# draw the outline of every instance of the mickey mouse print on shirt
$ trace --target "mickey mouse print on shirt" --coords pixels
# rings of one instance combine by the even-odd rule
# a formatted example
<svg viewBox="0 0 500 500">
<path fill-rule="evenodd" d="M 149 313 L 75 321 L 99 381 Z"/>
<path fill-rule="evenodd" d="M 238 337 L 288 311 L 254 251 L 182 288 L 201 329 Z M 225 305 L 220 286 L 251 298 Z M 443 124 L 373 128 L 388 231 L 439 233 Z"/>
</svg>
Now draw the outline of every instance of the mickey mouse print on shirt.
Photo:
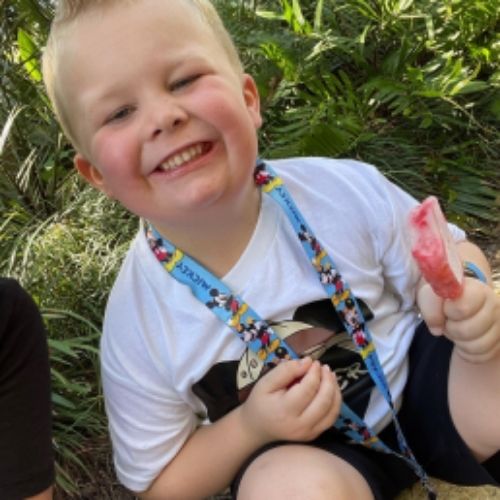
<svg viewBox="0 0 500 500">
<path fill-rule="evenodd" d="M 301 306 L 296 310 L 291 320 L 270 324 L 274 332 L 302 356 L 309 356 L 329 365 L 335 373 L 345 401 L 359 416 L 365 413 L 374 384 L 361 357 L 356 350 L 352 340 L 344 330 L 342 323 L 330 300 L 325 299 Z M 272 362 L 266 364 L 263 360 L 265 356 L 246 348 L 240 360 L 228 361 L 214 365 L 201 380 L 194 384 L 192 390 L 203 402 L 207 409 L 209 420 L 213 422 L 220 418 L 244 401 L 248 396 L 255 382 L 277 364 Z M 266 331 L 257 321 L 248 325 L 243 335 L 252 338 L 260 338 L 267 351 L 276 347 L 274 360 L 285 360 L 287 352 L 279 353 L 279 341 L 275 346 L 267 344 Z M 373 313 L 364 302 L 358 299 L 364 317 L 367 321 L 373 319 Z M 220 297 L 219 300 L 229 299 Z M 226 303 L 231 304 L 230 298 Z M 233 303 L 233 308 L 238 306 Z M 365 341 L 361 338 L 360 343 Z"/>
</svg>

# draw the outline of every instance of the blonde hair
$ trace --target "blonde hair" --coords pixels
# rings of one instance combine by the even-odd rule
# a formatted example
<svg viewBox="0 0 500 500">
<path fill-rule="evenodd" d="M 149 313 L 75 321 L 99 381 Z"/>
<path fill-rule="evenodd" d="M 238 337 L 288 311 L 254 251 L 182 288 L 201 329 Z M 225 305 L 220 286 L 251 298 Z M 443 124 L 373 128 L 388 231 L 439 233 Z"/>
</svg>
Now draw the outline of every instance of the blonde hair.
<svg viewBox="0 0 500 500">
<path fill-rule="evenodd" d="M 52 23 L 48 40 L 42 58 L 43 77 L 48 96 L 53 105 L 55 113 L 64 132 L 73 145 L 78 148 L 78 142 L 72 129 L 70 119 L 64 108 L 61 97 L 61 90 L 58 86 L 58 43 L 64 29 L 86 12 L 96 9 L 109 7 L 125 3 L 132 3 L 140 0 L 57 0 L 56 5 L 55 15 Z M 210 0 L 182 0 L 194 6 L 202 21 L 209 27 L 227 55 L 231 64 L 238 73 L 243 73 L 243 67 L 236 48 L 218 13 Z"/>
</svg>

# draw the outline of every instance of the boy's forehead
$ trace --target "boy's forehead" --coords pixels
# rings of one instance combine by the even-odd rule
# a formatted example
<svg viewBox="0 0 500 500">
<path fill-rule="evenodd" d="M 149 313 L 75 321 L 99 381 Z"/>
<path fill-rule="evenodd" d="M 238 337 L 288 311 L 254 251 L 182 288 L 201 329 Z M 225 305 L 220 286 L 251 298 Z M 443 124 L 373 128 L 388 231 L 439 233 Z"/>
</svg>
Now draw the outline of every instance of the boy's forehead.
<svg viewBox="0 0 500 500">
<path fill-rule="evenodd" d="M 205 44 L 221 46 L 213 29 L 202 17 L 197 8 L 188 0 L 135 0 L 124 4 L 117 2 L 98 8 L 88 9 L 66 26 L 59 34 L 59 58 L 67 58 L 71 59 L 77 54 L 80 58 L 82 54 L 94 51 L 98 54 L 109 52 L 120 52 L 128 37 L 140 34 L 138 50 L 146 50 L 149 45 L 152 51 L 158 43 L 167 41 L 174 48 L 181 48 L 185 42 L 202 37 Z"/>
<path fill-rule="evenodd" d="M 195 40 L 203 40 L 202 46 L 213 45 L 210 39 L 215 37 L 198 16 L 187 15 L 178 16 L 184 9 L 166 9 L 165 5 L 170 3 L 184 6 L 190 3 L 183 0 L 141 0 L 120 8 L 116 6 L 100 11 L 89 11 L 66 27 L 60 36 L 58 51 L 59 67 L 63 72 L 66 66 L 86 69 L 96 67 L 107 58 L 118 57 L 126 52 L 131 58 L 128 64 L 137 64 L 141 62 L 133 56 L 138 56 L 146 51 L 154 51 L 164 47 L 170 52 L 181 50 L 187 44 L 194 45 Z M 144 3 L 163 5 L 161 11 L 150 9 L 137 9 Z M 128 43 L 129 39 L 135 43 Z"/>
<path fill-rule="evenodd" d="M 163 24 L 175 24 L 179 22 L 188 23 L 194 28 L 202 28 L 207 25 L 199 9 L 190 0 L 134 0 L 127 2 L 118 1 L 98 3 L 84 10 L 77 16 L 66 24 L 71 27 L 70 34 L 73 29 L 83 25 L 96 29 L 99 25 L 120 24 L 132 16 L 131 20 L 140 23 L 146 22 L 154 28 Z"/>
</svg>

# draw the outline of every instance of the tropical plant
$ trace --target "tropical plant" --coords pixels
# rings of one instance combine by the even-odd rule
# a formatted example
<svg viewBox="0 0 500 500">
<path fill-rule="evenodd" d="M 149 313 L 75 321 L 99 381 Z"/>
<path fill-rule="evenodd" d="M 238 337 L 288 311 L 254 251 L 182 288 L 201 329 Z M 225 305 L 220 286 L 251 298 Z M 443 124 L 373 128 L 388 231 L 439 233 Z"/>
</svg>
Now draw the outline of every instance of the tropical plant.
<svg viewBox="0 0 500 500">
<path fill-rule="evenodd" d="M 375 164 L 396 181 L 418 197 L 431 193 L 438 195 L 445 204 L 450 217 L 470 228 L 480 221 L 498 220 L 500 86 L 498 25 L 499 13 L 497 0 L 313 0 L 262 1 L 258 5 L 241 2 L 238 10 L 224 9 L 250 71 L 255 74 L 264 98 L 266 120 L 261 134 L 263 154 L 272 157 L 286 155 L 315 155 L 356 157 Z M 243 19 L 246 29 L 238 26 L 236 19 Z"/>
</svg>

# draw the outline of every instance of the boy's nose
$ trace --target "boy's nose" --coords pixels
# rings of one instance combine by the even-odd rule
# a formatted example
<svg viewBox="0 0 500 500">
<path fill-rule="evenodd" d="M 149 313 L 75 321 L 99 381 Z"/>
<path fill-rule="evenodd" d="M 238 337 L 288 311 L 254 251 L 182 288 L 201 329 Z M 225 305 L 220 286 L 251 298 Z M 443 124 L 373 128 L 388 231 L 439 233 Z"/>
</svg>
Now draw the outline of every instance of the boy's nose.
<svg viewBox="0 0 500 500">
<path fill-rule="evenodd" d="M 170 100 L 167 102 L 159 103 L 155 106 L 153 105 L 152 113 L 153 119 L 150 134 L 151 138 L 155 138 L 164 132 L 169 133 L 173 132 L 186 122 L 188 116 L 185 110 L 180 106 Z"/>
</svg>

